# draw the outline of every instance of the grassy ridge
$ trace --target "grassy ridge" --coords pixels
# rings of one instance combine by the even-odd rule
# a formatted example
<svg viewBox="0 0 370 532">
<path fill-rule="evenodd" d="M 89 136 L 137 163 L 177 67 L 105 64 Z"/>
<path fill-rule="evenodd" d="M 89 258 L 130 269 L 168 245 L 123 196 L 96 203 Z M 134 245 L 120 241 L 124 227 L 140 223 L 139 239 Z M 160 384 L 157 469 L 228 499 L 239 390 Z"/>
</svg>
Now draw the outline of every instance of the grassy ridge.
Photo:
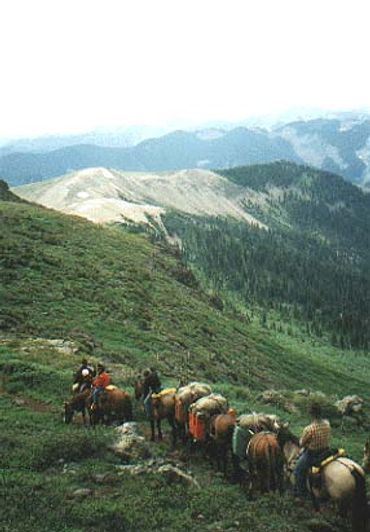
<svg viewBox="0 0 370 532">
<path fill-rule="evenodd" d="M 158 365 L 163 374 L 176 378 L 183 376 L 242 384 L 253 388 L 305 386 L 307 382 L 301 370 L 307 364 L 313 369 L 309 384 L 314 388 L 320 388 L 323 380 L 331 380 L 332 371 L 337 372 L 332 391 L 338 392 L 347 387 L 347 368 L 342 370 L 326 356 L 324 365 L 320 356 L 312 359 L 302 348 L 299 357 L 294 353 L 295 347 L 280 346 L 274 334 L 267 335 L 265 330 L 256 329 L 233 314 L 215 309 L 210 299 L 197 285 L 196 281 L 167 248 L 151 244 L 146 238 L 112 228 L 100 227 L 76 217 L 69 217 L 37 206 L 2 202 L 0 206 L 1 234 L 1 276 L 3 280 L 0 291 L 1 306 L 0 326 L 7 334 L 53 338 L 71 338 L 84 344 L 83 339 L 88 336 L 97 356 L 138 368 L 151 363 Z M 356 387 L 361 389 L 366 383 L 366 377 L 359 371 Z"/>
<path fill-rule="evenodd" d="M 109 451 L 113 429 L 86 431 L 78 424 L 66 426 L 61 423 L 61 403 L 68 396 L 72 373 L 81 355 L 56 350 L 45 338 L 71 339 L 95 361 L 102 359 L 107 363 L 117 384 L 128 388 L 134 373 L 148 364 L 158 365 L 165 384 L 175 384 L 181 377 L 203 379 L 213 383 L 216 390 L 225 394 L 241 413 L 254 409 L 275 412 L 291 420 L 294 430 L 299 431 L 306 422 L 305 406 L 290 414 L 283 405 L 265 406 L 259 398 L 260 390 L 273 387 L 290 391 L 305 387 L 340 396 L 350 392 L 365 394 L 368 388 L 365 356 L 328 348 L 324 342 L 313 345 L 298 334 L 289 336 L 249 323 L 227 310 L 222 312 L 212 306 L 212 300 L 201 290 L 196 281 L 168 249 L 151 243 L 143 237 L 112 228 L 98 227 L 88 222 L 34 206 L 0 202 L 1 240 L 1 320 L 2 336 L 0 340 L 0 445 L 3 451 L 0 476 L 1 522 L 5 531 L 113 530 L 241 530 L 306 532 L 316 525 L 311 510 L 294 508 L 291 498 L 270 496 L 251 501 L 240 489 L 214 473 L 201 457 L 195 456 L 186 463 L 202 486 L 200 491 L 168 482 L 154 473 L 141 477 L 119 474 L 121 461 Z M 345 446 L 356 459 L 360 460 L 365 435 L 360 429 L 343 434 L 335 427 L 336 444 Z M 348 530 L 333 514 L 318 520 L 335 530 Z M 162 446 L 152 445 L 152 452 L 161 457 L 169 453 L 166 439 Z M 83 500 L 71 496 L 79 488 L 91 488 L 91 495 Z M 98 473 L 110 474 L 110 481 L 103 485 L 95 479 Z"/>
</svg>

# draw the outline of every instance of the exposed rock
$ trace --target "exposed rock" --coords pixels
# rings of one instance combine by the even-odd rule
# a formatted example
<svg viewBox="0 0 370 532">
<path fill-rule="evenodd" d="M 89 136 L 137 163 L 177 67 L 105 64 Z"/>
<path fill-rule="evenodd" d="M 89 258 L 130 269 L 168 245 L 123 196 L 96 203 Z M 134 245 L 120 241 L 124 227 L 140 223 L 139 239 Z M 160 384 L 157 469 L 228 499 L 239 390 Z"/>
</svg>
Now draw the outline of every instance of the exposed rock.
<svg viewBox="0 0 370 532">
<path fill-rule="evenodd" d="M 279 392 L 275 390 L 265 390 L 260 396 L 263 402 L 271 404 L 284 404 L 285 400 L 285 399 L 281 392 Z"/>
<path fill-rule="evenodd" d="M 73 354 L 77 352 L 78 350 L 77 346 L 72 342 L 68 340 L 60 339 L 51 339 L 53 340 L 48 340 L 48 343 L 53 346 L 56 350 L 64 354 Z"/>
<path fill-rule="evenodd" d="M 113 451 L 124 459 L 136 461 L 142 459 L 148 459 L 151 455 L 150 448 L 144 437 L 139 434 L 138 431 L 137 423 L 133 422 L 128 422 L 115 428 L 115 431 L 118 437 L 116 441 L 111 447 Z"/>
<path fill-rule="evenodd" d="M 169 484 L 176 483 L 180 483 L 186 486 L 200 488 L 199 484 L 189 471 L 185 472 L 180 468 L 180 464 L 175 465 L 164 461 L 164 459 L 159 458 L 157 459 L 153 459 L 136 464 L 129 464 L 117 466 L 119 476 L 126 475 L 128 474 L 134 476 L 150 474 L 158 474 L 163 476 Z"/>
<path fill-rule="evenodd" d="M 38 348 L 44 348 L 50 346 L 59 352 L 63 354 L 72 355 L 78 352 L 78 348 L 76 344 L 70 340 L 60 339 L 36 338 L 31 343 L 38 344 Z M 31 347 L 26 347 L 22 349 L 25 351 L 29 351 Z"/>
<path fill-rule="evenodd" d="M 88 488 L 81 488 L 76 490 L 71 494 L 73 498 L 83 498 L 91 496 L 93 494 L 93 490 Z"/>
<path fill-rule="evenodd" d="M 302 389 L 294 391 L 295 394 L 305 396 L 307 396 L 311 393 L 306 389 Z"/>
<path fill-rule="evenodd" d="M 111 484 L 115 481 L 116 477 L 109 473 L 102 473 L 100 474 L 96 474 L 92 477 L 95 482 L 99 484 Z"/>
<path fill-rule="evenodd" d="M 13 401 L 16 406 L 24 406 L 26 403 L 27 402 L 23 399 L 19 398 L 15 398 L 14 401 Z"/>
<path fill-rule="evenodd" d="M 184 485 L 194 487 L 198 489 L 200 488 L 199 484 L 195 478 L 190 475 L 185 473 L 180 469 L 169 464 L 162 466 L 158 468 L 157 472 L 165 476 L 167 480 L 170 484 L 178 482 Z"/>
<path fill-rule="evenodd" d="M 364 400 L 360 397 L 356 395 L 346 396 L 342 399 L 336 402 L 335 405 L 338 411 L 341 415 L 345 415 L 349 416 L 359 414 L 363 408 Z"/>
</svg>

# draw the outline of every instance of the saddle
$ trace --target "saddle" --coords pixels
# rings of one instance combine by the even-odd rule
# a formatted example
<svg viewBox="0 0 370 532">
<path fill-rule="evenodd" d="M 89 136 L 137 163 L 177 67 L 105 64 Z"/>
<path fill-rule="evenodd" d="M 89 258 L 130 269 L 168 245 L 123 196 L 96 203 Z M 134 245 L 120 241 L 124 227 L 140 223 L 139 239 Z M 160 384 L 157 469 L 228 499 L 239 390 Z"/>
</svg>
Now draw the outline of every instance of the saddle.
<svg viewBox="0 0 370 532">
<path fill-rule="evenodd" d="M 152 393 L 151 396 L 154 399 L 159 399 L 169 394 L 173 394 L 176 392 L 176 388 L 167 388 L 162 390 L 157 393 Z"/>
<path fill-rule="evenodd" d="M 334 449 L 336 450 L 329 449 L 324 451 L 318 456 L 316 461 L 310 469 L 310 473 L 313 475 L 318 475 L 324 467 L 335 460 L 340 457 L 346 456 L 346 450 L 342 449 Z"/>
<path fill-rule="evenodd" d="M 337 459 L 341 457 L 346 456 L 347 452 L 341 448 L 339 449 L 329 449 L 324 451 L 318 456 L 316 461 L 311 467 L 308 472 L 308 481 L 312 492 L 312 488 L 321 489 L 323 485 L 323 479 L 321 473 L 324 467 Z"/>
</svg>

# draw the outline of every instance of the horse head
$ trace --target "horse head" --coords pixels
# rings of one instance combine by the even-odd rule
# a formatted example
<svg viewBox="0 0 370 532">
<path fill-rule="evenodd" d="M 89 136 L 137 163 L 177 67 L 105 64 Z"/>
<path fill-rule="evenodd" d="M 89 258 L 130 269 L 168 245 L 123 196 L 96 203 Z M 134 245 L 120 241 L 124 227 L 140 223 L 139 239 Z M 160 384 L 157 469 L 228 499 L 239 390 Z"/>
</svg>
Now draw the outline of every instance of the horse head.
<svg viewBox="0 0 370 532">
<path fill-rule="evenodd" d="M 269 423 L 269 429 L 273 432 L 278 433 L 284 424 L 285 423 L 282 423 L 280 419 L 277 415 L 273 414 L 266 414 L 266 418 L 268 419 Z M 288 426 L 288 424 L 286 424 L 286 429 Z"/>
<path fill-rule="evenodd" d="M 293 474 L 295 467 L 300 451 L 299 438 L 292 433 L 289 428 L 289 422 L 285 422 L 281 424 L 277 433 L 277 439 L 280 447 L 283 453 L 285 464 L 286 473 L 289 480 L 292 481 L 294 476 Z"/>
</svg>

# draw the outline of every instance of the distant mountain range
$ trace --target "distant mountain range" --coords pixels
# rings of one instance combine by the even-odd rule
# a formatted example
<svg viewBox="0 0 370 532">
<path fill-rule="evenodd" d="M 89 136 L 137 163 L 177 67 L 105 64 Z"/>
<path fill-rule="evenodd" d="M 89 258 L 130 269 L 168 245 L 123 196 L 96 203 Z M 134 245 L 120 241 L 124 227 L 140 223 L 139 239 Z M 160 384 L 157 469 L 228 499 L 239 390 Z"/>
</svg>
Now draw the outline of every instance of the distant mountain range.
<svg viewBox="0 0 370 532">
<path fill-rule="evenodd" d="M 49 151 L 21 151 L 4 154 L 0 157 L 0 177 L 14 186 L 43 180 L 90 167 L 101 167 L 119 170 L 147 172 L 174 171 L 189 168 L 214 169 L 227 168 L 284 160 L 312 166 L 339 174 L 354 183 L 363 186 L 370 186 L 370 115 L 349 115 L 336 118 L 293 122 L 271 130 L 258 128 L 252 129 L 240 127 L 229 130 L 210 128 L 193 132 L 185 131 L 175 131 L 160 137 L 145 140 L 136 145 L 125 147 L 95 145 L 91 143 L 94 138 L 86 137 L 85 144 L 76 144 Z"/>
</svg>

